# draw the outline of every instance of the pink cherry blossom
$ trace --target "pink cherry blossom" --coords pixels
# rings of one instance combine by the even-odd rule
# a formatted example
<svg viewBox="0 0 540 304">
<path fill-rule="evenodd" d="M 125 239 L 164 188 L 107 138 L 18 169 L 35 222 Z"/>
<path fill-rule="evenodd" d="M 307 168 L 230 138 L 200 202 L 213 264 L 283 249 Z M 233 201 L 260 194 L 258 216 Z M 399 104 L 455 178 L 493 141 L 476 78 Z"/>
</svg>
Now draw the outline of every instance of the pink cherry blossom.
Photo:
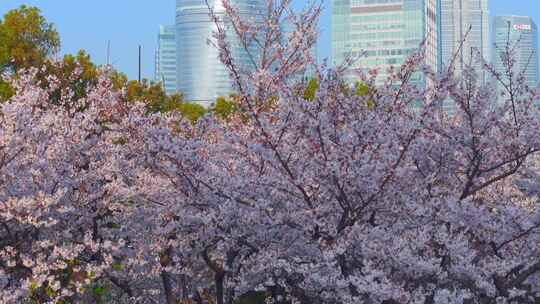
<svg viewBox="0 0 540 304">
<path fill-rule="evenodd" d="M 524 85 L 520 74 L 494 75 L 494 81 L 507 83 L 502 99 L 492 84 L 479 84 L 473 67 L 465 68 L 458 79 L 451 68 L 436 75 L 424 62 L 421 48 L 400 67 L 393 67 L 381 84 L 377 70 L 358 75 L 366 92 L 356 95 L 356 87 L 345 80 L 346 65 L 331 69 L 317 65 L 311 51 L 316 40 L 320 5 L 311 5 L 299 14 L 290 9 L 289 1 L 268 1 L 268 9 L 255 19 L 243 20 L 232 1 L 222 0 L 223 12 L 209 11 L 218 28 L 212 40 L 235 83 L 238 95 L 233 98 L 236 110 L 226 121 L 210 114 L 193 125 L 178 113 L 148 114 L 143 103 L 127 104 L 108 82 L 107 71 L 76 108 L 49 103 L 50 88 L 41 88 L 32 69 L 14 79 L 15 97 L 0 106 L 0 299 L 6 303 L 20 303 L 30 299 L 39 303 L 56 302 L 90 303 L 97 301 L 92 288 L 104 287 L 117 303 L 234 303 L 247 293 L 260 292 L 269 303 L 336 304 L 453 303 L 538 303 L 540 299 L 540 157 L 540 127 L 537 91 Z M 253 68 L 247 69 L 235 62 L 232 50 L 238 43 L 253 52 Z M 304 100 L 304 75 L 311 70 L 319 88 L 312 100 Z M 294 24 L 288 40 L 282 39 L 281 22 Z M 411 80 L 421 73 L 428 79 L 426 87 L 416 86 Z M 510 69 L 513 57 L 508 47 L 507 64 Z M 494 72 L 488 63 L 483 63 L 487 72 Z M 451 101 L 451 113 L 443 106 Z"/>
</svg>

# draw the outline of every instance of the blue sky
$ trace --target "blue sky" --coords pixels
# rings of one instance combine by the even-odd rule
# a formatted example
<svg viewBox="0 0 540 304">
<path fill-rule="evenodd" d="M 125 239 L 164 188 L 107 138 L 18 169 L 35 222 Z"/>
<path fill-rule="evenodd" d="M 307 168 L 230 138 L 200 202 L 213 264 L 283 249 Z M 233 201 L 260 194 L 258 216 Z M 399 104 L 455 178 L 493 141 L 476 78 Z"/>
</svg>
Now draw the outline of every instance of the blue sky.
<svg viewBox="0 0 540 304">
<path fill-rule="evenodd" d="M 131 78 L 137 78 L 137 48 L 140 43 L 143 47 L 143 77 L 153 78 L 153 65 L 157 31 L 159 24 L 172 24 L 174 20 L 175 0 L 0 0 L 0 16 L 4 15 L 7 11 L 23 4 L 40 7 L 44 16 L 50 21 L 54 23 L 61 36 L 63 53 L 75 53 L 80 49 L 85 49 L 96 63 L 101 64 L 106 62 L 107 40 L 111 41 L 111 60 L 115 67 L 124 72 Z M 534 18 L 536 22 L 540 24 L 540 0 L 490 0 L 490 15 L 528 15 Z M 324 0 L 325 9 L 321 21 L 321 38 L 319 44 L 319 55 L 324 58 L 330 56 L 330 0 Z M 306 1 L 296 0 L 300 5 Z"/>
</svg>

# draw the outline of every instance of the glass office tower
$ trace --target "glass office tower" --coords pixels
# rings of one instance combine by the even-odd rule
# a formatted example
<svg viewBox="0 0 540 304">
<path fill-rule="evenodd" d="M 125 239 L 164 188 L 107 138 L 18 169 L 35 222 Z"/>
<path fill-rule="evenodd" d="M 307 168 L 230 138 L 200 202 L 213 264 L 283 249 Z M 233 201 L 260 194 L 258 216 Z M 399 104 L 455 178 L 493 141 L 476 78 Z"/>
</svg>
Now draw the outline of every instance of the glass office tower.
<svg viewBox="0 0 540 304">
<path fill-rule="evenodd" d="M 161 25 L 159 29 L 158 40 L 158 47 L 156 51 L 155 66 L 155 81 L 162 83 L 164 89 L 167 94 L 173 94 L 177 92 L 177 72 L 176 65 L 177 67 L 176 46 L 176 30 L 175 26 L 165 26 Z"/>
<path fill-rule="evenodd" d="M 537 87 L 539 79 L 538 42 L 538 32 L 537 27 L 533 20 L 529 17 L 523 16 L 498 16 L 494 18 L 492 26 L 493 41 L 495 45 L 492 49 L 492 63 L 496 71 L 504 75 L 506 70 L 501 59 L 502 51 L 503 53 L 508 42 L 513 47 L 517 42 L 517 47 L 514 47 L 515 52 L 514 57 L 516 61 L 515 68 L 515 74 L 525 71 L 526 83 L 531 87 Z M 501 85 L 494 81 L 500 92 L 502 89 Z"/>
<path fill-rule="evenodd" d="M 211 105 L 218 96 L 227 96 L 234 91 L 228 70 L 220 61 L 217 49 L 208 43 L 208 39 L 213 39 L 212 34 L 216 27 L 208 15 L 209 11 L 205 0 L 177 0 L 176 7 L 177 70 L 177 90 L 184 95 L 184 100 L 207 106 Z M 232 3 L 239 11 L 242 18 L 252 18 L 256 22 L 257 18 L 264 10 L 266 0 L 233 0 Z M 232 28 L 229 35 L 233 51 L 233 55 L 238 63 L 242 64 L 242 69 L 248 69 L 252 67 L 250 59 L 242 47 L 234 41 L 235 35 Z M 223 13 L 223 8 L 220 0 L 207 0 L 217 14 Z"/>
<path fill-rule="evenodd" d="M 440 47 L 441 63 L 443 68 L 447 68 L 456 53 L 457 55 L 454 64 L 456 75 L 460 75 L 465 64 L 471 64 L 476 67 L 481 83 L 485 82 L 485 73 L 480 62 L 477 59 L 476 54 L 480 55 L 485 60 L 489 59 L 488 41 L 489 37 L 489 32 L 488 23 L 489 17 L 488 4 L 488 0 L 440 0 Z"/>
<path fill-rule="evenodd" d="M 332 8 L 332 60 L 335 65 L 342 64 L 347 57 L 358 58 L 349 69 L 349 76 L 354 80 L 356 74 L 361 71 L 373 68 L 379 68 L 380 72 L 378 80 L 383 81 L 386 77 L 386 69 L 391 66 L 398 67 L 403 64 L 408 56 L 419 49 L 420 45 L 425 41 L 426 61 L 434 70 L 438 71 L 439 57 L 438 34 L 439 36 L 438 21 L 439 0 L 334 0 Z M 418 73 L 413 80 L 419 84 L 425 84 L 424 78 Z"/>
</svg>

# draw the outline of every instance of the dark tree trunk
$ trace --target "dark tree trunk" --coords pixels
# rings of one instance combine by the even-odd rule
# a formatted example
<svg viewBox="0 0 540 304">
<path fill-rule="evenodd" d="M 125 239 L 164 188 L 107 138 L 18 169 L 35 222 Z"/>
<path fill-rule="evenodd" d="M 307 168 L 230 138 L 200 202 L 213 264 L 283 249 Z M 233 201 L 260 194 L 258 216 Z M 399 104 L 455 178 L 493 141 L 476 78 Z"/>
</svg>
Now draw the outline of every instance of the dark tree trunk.
<svg viewBox="0 0 540 304">
<path fill-rule="evenodd" d="M 167 272 L 163 271 L 162 270 L 161 275 L 161 276 L 167 304 L 176 304 L 176 300 L 174 294 L 170 278 L 170 276 Z"/>
<path fill-rule="evenodd" d="M 161 273 L 161 277 L 165 294 L 167 304 L 176 304 L 176 299 L 171 281 L 171 277 L 170 276 L 166 271 L 162 271 Z M 162 267 L 166 267 L 169 266 L 170 262 L 171 254 L 171 249 L 169 246 L 160 256 L 160 263 Z"/>
<path fill-rule="evenodd" d="M 224 304 L 224 276 L 222 272 L 218 272 L 215 274 L 216 294 L 216 304 Z"/>
</svg>

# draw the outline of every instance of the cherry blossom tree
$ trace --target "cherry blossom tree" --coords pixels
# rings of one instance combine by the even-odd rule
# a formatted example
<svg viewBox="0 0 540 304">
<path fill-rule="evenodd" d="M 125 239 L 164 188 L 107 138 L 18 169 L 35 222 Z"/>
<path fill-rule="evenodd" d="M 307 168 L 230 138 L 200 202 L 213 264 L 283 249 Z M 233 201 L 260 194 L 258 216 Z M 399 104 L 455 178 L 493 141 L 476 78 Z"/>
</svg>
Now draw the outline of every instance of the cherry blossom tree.
<svg viewBox="0 0 540 304">
<path fill-rule="evenodd" d="M 113 275 L 125 252 L 127 236 L 123 235 L 118 215 L 126 208 L 116 196 L 118 170 L 111 166 L 115 151 L 114 122 L 125 114 L 126 107 L 118 102 L 120 95 L 112 90 L 110 84 L 103 75 L 101 82 L 71 108 L 51 103 L 51 92 L 56 92 L 59 82 L 52 76 L 47 80 L 49 85 L 42 89 L 36 78 L 37 70 L 32 69 L 21 74 L 13 83 L 18 93 L 0 107 L 0 236 L 0 298 L 3 303 L 20 303 L 24 299 L 34 303 L 83 301 L 85 295 L 92 296 L 92 291 L 102 288 L 99 282 L 105 279 L 111 284 L 115 284 L 129 292 L 130 287 Z M 65 89 L 61 98 L 70 102 L 73 93 Z"/>
<path fill-rule="evenodd" d="M 270 1 L 255 23 L 241 18 L 232 1 L 222 0 L 224 13 L 217 13 L 208 5 L 217 29 L 213 41 L 235 84 L 234 111 L 227 117 L 207 115 L 195 125 L 179 113 L 149 114 L 142 104 L 125 104 L 104 75 L 78 107 L 67 108 L 49 103 L 48 89 L 40 89 L 30 72 L 16 80 L 17 95 L 0 107 L 0 295 L 8 304 L 30 299 L 38 303 L 67 301 L 78 303 L 97 301 L 104 286 L 113 296 L 109 301 L 123 303 L 201 303 L 234 304 L 253 294 L 265 297 L 267 303 L 382 304 L 415 303 L 537 303 L 540 299 L 540 157 L 540 127 L 537 92 L 523 83 L 523 73 L 494 74 L 494 80 L 507 83 L 501 96 L 492 84 L 481 84 L 471 63 L 457 79 L 452 68 L 436 74 L 424 62 L 421 49 L 400 66 L 389 69 L 382 85 L 376 69 L 360 76 L 361 88 L 349 85 L 343 76 L 348 64 L 332 69 L 317 65 L 311 51 L 317 36 L 317 21 L 322 6 L 315 4 L 296 14 L 287 0 Z M 253 70 L 246 70 L 233 56 L 234 41 L 252 53 Z M 310 84 L 298 80 L 307 69 L 313 71 L 317 89 L 307 97 L 303 92 Z M 279 24 L 284 22 L 294 25 L 285 44 Z M 506 48 L 507 68 L 512 69 L 512 48 Z M 427 85 L 421 87 L 411 80 L 421 74 Z M 442 106 L 450 100 L 454 104 L 451 114 Z M 494 73 L 493 67 L 479 59 L 487 72 Z M 54 91 L 54 78 L 48 82 Z"/>
<path fill-rule="evenodd" d="M 538 302 L 539 220 L 536 199 L 524 186 L 532 182 L 538 147 L 538 113 L 535 91 L 520 84 L 518 74 L 506 100 L 498 102 L 491 85 L 481 85 L 472 67 L 465 70 L 462 79 L 456 79 L 452 70 L 436 75 L 423 62 L 422 52 L 415 54 L 402 66 L 391 70 L 384 86 L 376 86 L 377 70 L 362 77 L 370 92 L 359 97 L 347 91 L 340 69 L 318 74 L 319 90 L 311 102 L 305 101 L 288 79 L 314 61 L 310 56 L 319 8 L 315 5 L 302 14 L 294 16 L 287 1 L 268 1 L 269 13 L 264 23 L 250 23 L 241 19 L 231 2 L 223 1 L 226 18 L 215 13 L 217 47 L 235 82 L 241 115 L 223 125 L 209 117 L 193 130 L 184 128 L 180 137 L 174 129 L 164 132 L 163 126 L 153 127 L 144 138 L 153 138 L 150 161 L 144 171 L 146 178 L 137 188 L 149 202 L 166 202 L 162 219 L 166 219 L 167 233 L 163 249 L 168 256 L 165 272 L 199 279 L 203 268 L 218 303 L 231 303 L 240 295 L 251 290 L 264 290 L 271 302 L 290 301 L 304 303 L 530 303 Z M 228 30 L 231 26 L 246 46 L 261 45 L 256 72 L 246 74 L 234 60 Z M 298 26 L 287 46 L 279 42 L 277 26 L 286 17 Z M 410 78 L 421 72 L 431 84 L 425 88 L 413 85 Z M 449 115 L 442 110 L 442 103 L 449 99 L 455 103 L 455 113 Z M 162 187 L 146 187 L 152 181 Z"/>
</svg>

